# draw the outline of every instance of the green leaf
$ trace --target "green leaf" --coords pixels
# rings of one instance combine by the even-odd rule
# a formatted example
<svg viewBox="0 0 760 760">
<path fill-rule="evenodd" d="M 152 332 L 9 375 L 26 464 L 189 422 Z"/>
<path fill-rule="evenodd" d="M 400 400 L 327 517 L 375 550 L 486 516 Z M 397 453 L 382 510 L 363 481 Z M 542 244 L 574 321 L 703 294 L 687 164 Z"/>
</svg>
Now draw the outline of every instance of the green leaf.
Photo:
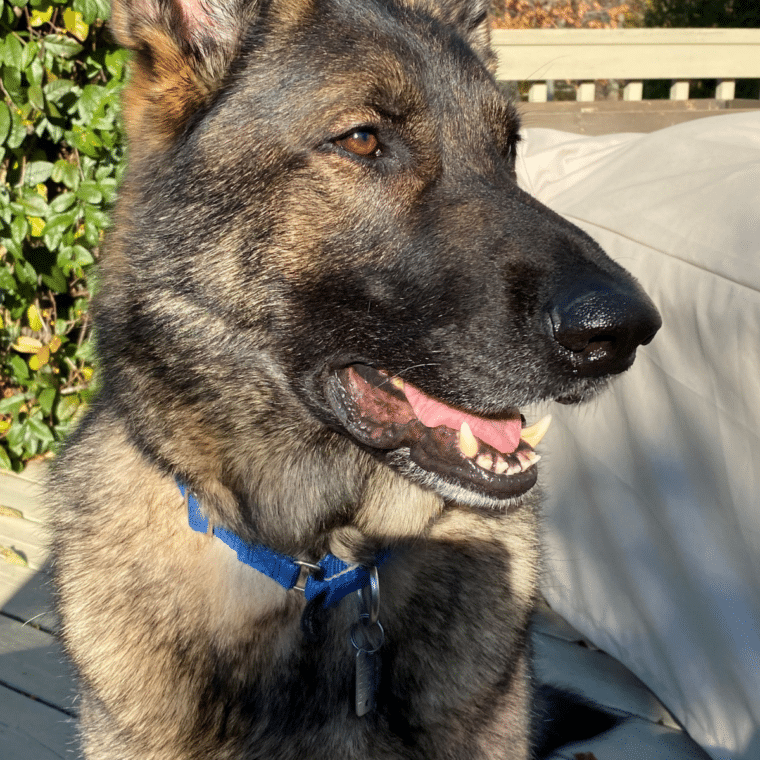
<svg viewBox="0 0 760 760">
<path fill-rule="evenodd" d="M 109 180 L 114 177 L 116 167 L 113 162 L 105 162 L 100 164 L 95 173 L 95 178 L 98 183 Z"/>
<path fill-rule="evenodd" d="M 68 394 L 70 395 L 61 396 L 55 409 L 55 414 L 58 420 L 61 421 L 70 420 L 80 407 L 80 402 L 76 394 Z"/>
<path fill-rule="evenodd" d="M 59 119 L 54 115 L 57 113 L 57 109 L 48 102 L 48 113 L 51 118 L 44 118 L 40 120 L 40 125 L 54 143 L 58 143 L 62 141 L 64 137 L 64 129 L 56 123 Z"/>
<path fill-rule="evenodd" d="M 63 192 L 58 195 L 49 203 L 49 210 L 55 214 L 60 214 L 70 208 L 76 201 L 77 196 L 71 192 Z"/>
<path fill-rule="evenodd" d="M 79 171 L 76 164 L 61 159 L 55 162 L 51 176 L 53 181 L 64 185 L 70 189 L 74 190 L 78 187 L 80 179 Z"/>
<path fill-rule="evenodd" d="M 70 58 L 76 55 L 83 50 L 83 46 L 64 35 L 54 34 L 45 36 L 43 41 L 46 51 L 63 58 Z"/>
<path fill-rule="evenodd" d="M 117 183 L 115 178 L 109 177 L 98 182 L 98 187 L 102 192 L 104 201 L 107 203 L 113 203 L 116 197 Z"/>
<path fill-rule="evenodd" d="M 24 448 L 24 436 L 26 429 L 23 423 L 16 421 L 6 435 L 6 444 L 10 452 L 17 457 L 23 456 Z"/>
<path fill-rule="evenodd" d="M 45 107 L 43 92 L 41 86 L 37 84 L 34 84 L 29 86 L 27 95 L 30 103 L 39 111 L 44 111 Z"/>
<path fill-rule="evenodd" d="M 30 185 L 36 185 L 46 182 L 51 176 L 53 164 L 47 161 L 32 161 L 27 164 L 24 179 L 25 184 Z"/>
<path fill-rule="evenodd" d="M 0 465 L 3 469 L 12 470 L 12 463 L 7 453 L 4 448 L 0 445 Z"/>
<path fill-rule="evenodd" d="M 95 354 L 94 341 L 88 340 L 78 347 L 74 356 L 78 359 L 89 363 L 95 360 Z"/>
<path fill-rule="evenodd" d="M 107 71 L 116 79 L 121 79 L 125 65 L 128 59 L 128 54 L 126 50 L 120 48 L 115 50 L 110 50 L 105 54 L 104 61 Z"/>
<path fill-rule="evenodd" d="M 41 87 L 44 76 L 44 66 L 41 59 L 33 56 L 31 63 L 25 68 L 25 73 L 30 84 L 37 85 Z M 26 51 L 29 48 L 25 48 Z"/>
<path fill-rule="evenodd" d="M 18 253 L 13 253 L 17 257 L 14 266 L 14 271 L 17 281 L 22 284 L 30 285 L 36 287 L 37 283 L 37 273 L 33 266 L 27 261 L 20 257 L 20 249 L 16 246 Z M 11 241 L 6 241 L 6 246 L 11 252 Z"/>
<path fill-rule="evenodd" d="M 78 94 L 79 89 L 74 81 L 66 79 L 56 79 L 45 84 L 43 88 L 44 93 L 48 100 L 58 103 L 66 95 L 70 93 Z"/>
<path fill-rule="evenodd" d="M 26 400 L 26 396 L 23 394 L 16 394 L 8 398 L 0 399 L 0 414 L 16 416 Z"/>
<path fill-rule="evenodd" d="M 49 273 L 40 274 L 40 279 L 44 285 L 56 293 L 68 293 L 68 281 L 62 270 L 57 265 L 51 268 Z"/>
<path fill-rule="evenodd" d="M 14 108 L 11 111 L 11 120 L 12 120 L 10 132 L 6 139 L 6 143 L 7 147 L 12 149 L 20 147 L 27 135 L 27 128 L 18 110 Z"/>
<path fill-rule="evenodd" d="M 16 35 L 12 33 L 6 37 L 4 49 L 4 60 L 7 66 L 20 70 L 24 68 L 23 64 L 24 46 Z"/>
<path fill-rule="evenodd" d="M 15 259 L 14 266 L 14 276 L 17 281 L 21 283 L 25 282 L 23 272 L 19 272 L 19 267 L 23 267 L 22 261 L 23 257 L 23 252 L 21 246 L 11 239 L 7 238 L 3 242 L 7 250 Z"/>
<path fill-rule="evenodd" d="M 5 89 L 16 104 L 24 103 L 25 99 L 25 94 L 22 85 L 22 78 L 20 70 L 10 65 L 4 65 L 2 73 L 2 79 Z"/>
<path fill-rule="evenodd" d="M 102 231 L 99 226 L 87 220 L 86 216 L 85 214 L 84 235 L 85 240 L 90 246 L 94 247 L 99 244 Z"/>
<path fill-rule="evenodd" d="M 81 183 L 76 193 L 77 197 L 86 202 L 92 204 L 99 204 L 102 200 L 102 194 L 95 182 L 89 180 Z"/>
<path fill-rule="evenodd" d="M 98 4 L 93 0 L 74 0 L 72 7 L 74 11 L 77 11 L 82 14 L 85 23 L 90 24 L 96 20 L 98 16 Z"/>
<path fill-rule="evenodd" d="M 47 388 L 39 394 L 38 402 L 43 415 L 47 416 L 52 412 L 57 393 L 56 388 Z"/>
<path fill-rule="evenodd" d="M 95 114 L 109 94 L 105 87 L 94 85 L 86 85 L 83 89 L 77 104 L 77 108 L 83 121 L 88 122 Z"/>
<path fill-rule="evenodd" d="M 84 209 L 84 214 L 86 221 L 98 228 L 107 229 L 110 225 L 110 218 L 109 214 L 93 206 L 86 206 Z"/>
<path fill-rule="evenodd" d="M 29 432 L 39 441 L 45 443 L 49 443 L 54 441 L 54 436 L 49 426 L 39 419 L 30 417 L 26 422 Z"/>
<path fill-rule="evenodd" d="M 10 357 L 8 363 L 12 371 L 13 377 L 18 383 L 22 384 L 29 379 L 29 369 L 25 360 L 20 356 L 15 354 Z"/>
<path fill-rule="evenodd" d="M 48 207 L 44 198 L 35 191 L 27 191 L 20 200 L 21 203 L 26 213 L 31 216 L 45 217 L 48 212 Z"/>
<path fill-rule="evenodd" d="M 13 218 L 10 226 L 11 232 L 11 239 L 16 243 L 20 245 L 23 241 L 28 231 L 28 225 L 24 215 L 18 215 Z"/>
<path fill-rule="evenodd" d="M 43 241 L 49 250 L 54 251 L 58 248 L 61 243 L 64 233 L 70 230 L 76 224 L 77 218 L 77 211 L 75 211 L 54 216 L 48 220 L 43 231 Z M 57 259 L 58 266 L 63 268 L 63 265 L 60 254 Z M 64 257 L 63 262 L 68 261 Z"/>
<path fill-rule="evenodd" d="M 3 3 L 2 8 L 0 12 L 0 20 L 10 27 L 16 22 L 13 6 L 9 3 Z"/>
<path fill-rule="evenodd" d="M 74 245 L 72 248 L 72 259 L 75 264 L 83 267 L 94 263 L 94 259 L 91 253 L 87 249 L 80 245 Z"/>
<path fill-rule="evenodd" d="M 5 266 L 0 265 L 0 291 L 4 291 L 6 293 L 11 293 L 16 291 L 16 281 L 9 269 Z"/>
<path fill-rule="evenodd" d="M 22 56 L 22 68 L 26 70 L 36 58 L 37 54 L 39 51 L 39 45 L 35 40 L 31 40 L 25 44 Z M 39 61 L 40 65 L 41 67 L 41 61 Z"/>
<path fill-rule="evenodd" d="M 111 12 L 111 6 L 109 0 L 94 0 L 97 7 L 97 17 L 107 22 L 110 18 Z"/>
<path fill-rule="evenodd" d="M 79 124 L 74 124 L 72 130 L 67 135 L 70 142 L 79 150 L 86 155 L 95 158 L 99 157 L 102 143 L 95 133 Z"/>
<path fill-rule="evenodd" d="M 4 142 L 10 131 L 12 121 L 10 112 L 6 103 L 0 100 L 0 145 Z"/>
</svg>

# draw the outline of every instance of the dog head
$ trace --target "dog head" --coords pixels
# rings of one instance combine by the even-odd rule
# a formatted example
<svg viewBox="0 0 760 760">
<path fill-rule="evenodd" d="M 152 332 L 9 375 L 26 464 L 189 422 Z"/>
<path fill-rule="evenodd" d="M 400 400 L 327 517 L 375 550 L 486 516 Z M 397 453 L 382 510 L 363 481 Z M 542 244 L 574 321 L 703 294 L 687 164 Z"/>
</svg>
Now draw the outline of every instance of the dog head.
<svg viewBox="0 0 760 760">
<path fill-rule="evenodd" d="M 188 479 L 212 506 L 223 491 L 235 497 L 221 518 L 245 535 L 260 539 L 269 515 L 291 514 L 294 535 L 348 520 L 374 472 L 391 473 L 436 498 L 498 511 L 515 507 L 536 481 L 535 430 L 525 434 L 519 407 L 537 401 L 581 402 L 631 365 L 638 346 L 651 340 L 661 323 L 655 308 L 633 279 L 582 232 L 523 192 L 514 181 L 519 118 L 492 78 L 485 2 L 479 0 L 276 0 L 115 0 L 114 27 L 121 42 L 135 51 L 134 72 L 125 100 L 131 159 L 97 311 L 105 365 L 104 396 L 128 409 L 135 437 L 149 454 Z M 299 510 L 304 501 L 317 504 L 308 523 Z"/>
</svg>

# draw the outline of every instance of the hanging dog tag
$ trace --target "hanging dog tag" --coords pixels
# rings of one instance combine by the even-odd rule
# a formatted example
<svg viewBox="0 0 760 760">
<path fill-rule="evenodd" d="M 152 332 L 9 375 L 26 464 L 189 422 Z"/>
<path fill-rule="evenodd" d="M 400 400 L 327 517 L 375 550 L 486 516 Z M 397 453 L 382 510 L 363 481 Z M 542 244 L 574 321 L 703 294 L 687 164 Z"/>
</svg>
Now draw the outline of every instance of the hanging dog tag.
<svg viewBox="0 0 760 760">
<path fill-rule="evenodd" d="M 361 717 L 375 709 L 375 696 L 377 687 L 379 658 L 376 652 L 370 652 L 360 649 L 356 654 L 355 701 L 355 708 L 357 716 Z"/>
<path fill-rule="evenodd" d="M 380 657 L 378 653 L 384 641 L 384 630 L 378 619 L 380 602 L 379 597 L 379 581 L 376 567 L 372 569 L 370 583 L 366 590 L 358 590 L 359 620 L 351 627 L 350 642 L 356 651 L 355 662 L 355 709 L 357 716 L 361 717 L 375 709 L 375 697 L 380 677 Z"/>
</svg>

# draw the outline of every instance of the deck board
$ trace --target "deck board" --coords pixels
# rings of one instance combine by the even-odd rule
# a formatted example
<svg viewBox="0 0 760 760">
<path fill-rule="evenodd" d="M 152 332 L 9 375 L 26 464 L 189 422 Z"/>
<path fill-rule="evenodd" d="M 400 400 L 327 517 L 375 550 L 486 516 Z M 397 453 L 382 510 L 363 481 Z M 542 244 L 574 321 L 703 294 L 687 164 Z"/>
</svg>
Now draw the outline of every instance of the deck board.
<svg viewBox="0 0 760 760">
<path fill-rule="evenodd" d="M 65 714 L 42 703 L 28 698 L 5 687 L 0 694 L 0 746 L 3 760 L 71 760 L 76 756 L 74 751 L 76 730 L 73 720 Z"/>
<path fill-rule="evenodd" d="M 22 693 L 31 695 L 39 700 L 67 711 L 72 711 L 74 698 L 71 673 L 62 655 L 59 642 L 49 633 L 21 623 L 4 615 L 0 615 L 0 682 Z"/>
<path fill-rule="evenodd" d="M 17 510 L 19 515 L 4 509 L 0 515 L 0 548 L 11 551 L 28 562 L 26 566 L 10 561 L 15 556 L 6 552 L 0 559 L 0 747 L 3 760 L 57 760 L 74 757 L 75 733 L 74 680 L 54 633 L 57 627 L 53 607 L 48 569 L 49 533 L 46 526 L 47 510 L 42 487 L 46 467 L 38 464 L 32 466 L 22 475 L 0 471 L 0 506 Z"/>
</svg>

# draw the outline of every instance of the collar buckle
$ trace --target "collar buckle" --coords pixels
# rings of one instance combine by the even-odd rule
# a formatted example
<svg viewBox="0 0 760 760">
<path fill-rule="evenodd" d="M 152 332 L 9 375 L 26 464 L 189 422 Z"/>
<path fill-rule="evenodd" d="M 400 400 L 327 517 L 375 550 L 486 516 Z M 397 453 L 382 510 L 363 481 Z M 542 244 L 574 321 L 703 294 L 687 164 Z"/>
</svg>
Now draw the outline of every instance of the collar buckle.
<svg viewBox="0 0 760 760">
<path fill-rule="evenodd" d="M 316 564 L 300 560 L 294 560 L 295 564 L 299 566 L 299 574 L 293 588 L 298 591 L 305 594 L 306 585 L 310 577 L 314 577 L 319 581 L 324 574 L 323 568 Z"/>
</svg>

